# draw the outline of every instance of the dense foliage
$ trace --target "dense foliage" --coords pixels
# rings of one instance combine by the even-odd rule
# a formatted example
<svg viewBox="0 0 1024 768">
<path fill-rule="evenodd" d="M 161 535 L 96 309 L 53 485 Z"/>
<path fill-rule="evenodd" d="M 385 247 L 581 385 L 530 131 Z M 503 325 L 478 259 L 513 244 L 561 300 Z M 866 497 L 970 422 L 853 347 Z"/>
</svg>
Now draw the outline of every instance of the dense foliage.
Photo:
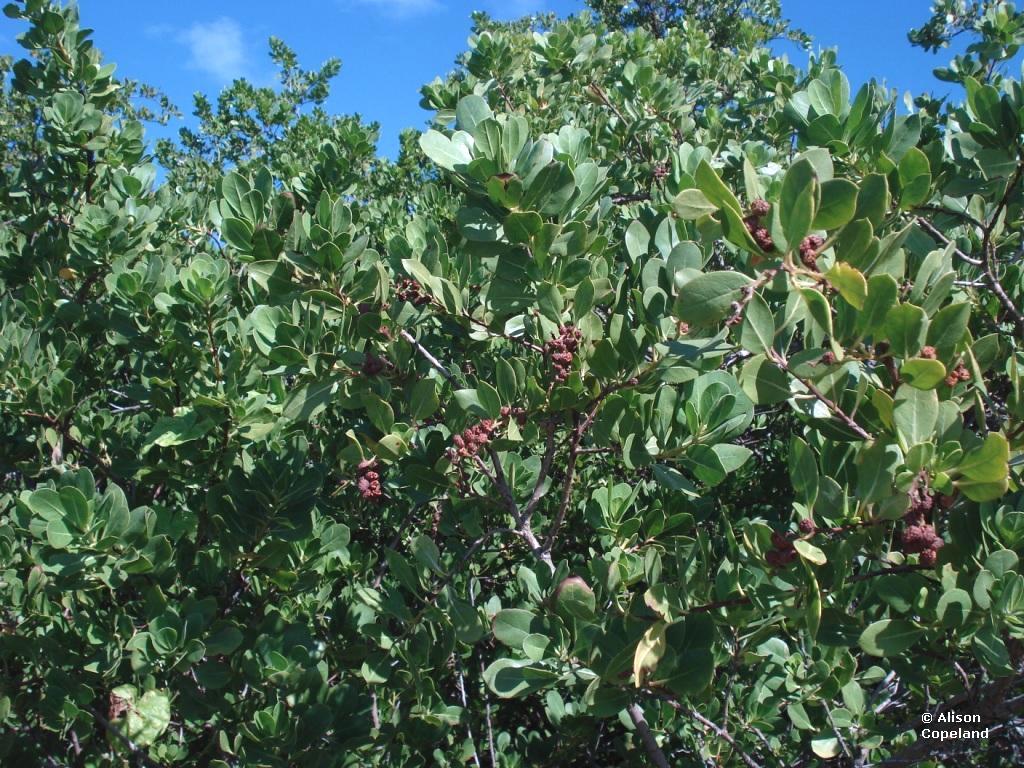
<svg viewBox="0 0 1024 768">
<path fill-rule="evenodd" d="M 498 23 L 480 14 L 456 70 L 422 88 L 431 128 L 404 136 L 398 161 L 375 157 L 376 126 L 322 108 L 339 62 L 306 72 L 283 42 L 271 41 L 280 89 L 235 82 L 218 100 L 197 99 L 195 129 L 148 149 L 138 97 L 159 94 L 113 76 L 72 9 L 50 0 L 20 0 L 4 10 L 22 25 L 25 60 L 2 63 L 0 189 L 0 762 L 13 765 L 361 766 L 366 765 L 903 765 L 1020 764 L 1024 669 L 1024 493 L 1020 492 L 1024 446 L 1024 88 L 1006 73 L 1024 38 L 1024 16 L 1008 3 L 943 0 L 911 41 L 932 50 L 963 34 L 972 42 L 939 77 L 963 86 L 963 103 L 922 96 L 898 110 L 895 95 L 871 83 L 854 94 L 830 51 L 800 70 L 766 46 L 788 30 L 776 2 L 593 2 L 596 14 Z M 921 737 L 926 712 L 976 715 L 990 740 L 941 741 Z"/>
</svg>

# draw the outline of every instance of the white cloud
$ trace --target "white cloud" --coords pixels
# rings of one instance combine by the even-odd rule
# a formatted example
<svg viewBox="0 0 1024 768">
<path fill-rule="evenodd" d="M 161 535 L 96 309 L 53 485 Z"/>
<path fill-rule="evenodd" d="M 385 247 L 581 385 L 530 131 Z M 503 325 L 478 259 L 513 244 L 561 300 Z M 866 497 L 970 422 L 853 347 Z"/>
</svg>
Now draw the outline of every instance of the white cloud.
<svg viewBox="0 0 1024 768">
<path fill-rule="evenodd" d="M 441 9 L 443 5 L 437 0 L 353 0 L 351 4 L 372 7 L 388 15 L 399 17 L 405 17 L 412 16 Z"/>
<path fill-rule="evenodd" d="M 192 67 L 207 73 L 222 83 L 244 76 L 248 69 L 248 59 L 243 40 L 242 30 L 236 21 L 226 17 L 207 22 L 196 22 L 178 35 L 178 40 L 188 47 L 190 56 L 188 64 Z"/>
</svg>

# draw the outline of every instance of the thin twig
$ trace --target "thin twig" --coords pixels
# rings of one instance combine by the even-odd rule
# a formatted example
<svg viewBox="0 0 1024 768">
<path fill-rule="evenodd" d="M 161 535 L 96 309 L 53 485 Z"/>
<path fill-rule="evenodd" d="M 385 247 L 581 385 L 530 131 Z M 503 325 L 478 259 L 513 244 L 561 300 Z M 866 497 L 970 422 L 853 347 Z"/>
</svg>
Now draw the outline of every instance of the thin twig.
<svg viewBox="0 0 1024 768">
<path fill-rule="evenodd" d="M 457 673 L 457 682 L 463 709 L 468 713 L 469 709 L 465 687 L 464 676 L 461 661 L 457 654 L 453 654 Z M 472 748 L 472 759 L 477 768 L 481 766 L 480 760 L 476 749 L 475 740 L 472 729 L 467 717 L 466 731 Z"/>
<path fill-rule="evenodd" d="M 915 218 L 915 223 L 935 240 L 939 243 L 948 247 L 953 243 L 939 230 L 926 219 L 920 215 Z M 969 256 L 958 248 L 954 248 L 954 253 L 962 260 L 972 265 L 979 266 L 983 264 L 982 260 Z"/>
<path fill-rule="evenodd" d="M 638 704 L 633 703 L 628 706 L 627 711 L 636 729 L 638 735 L 652 763 L 659 768 L 670 768 L 670 765 L 664 753 L 659 746 L 646 720 L 642 709 Z"/>
<path fill-rule="evenodd" d="M 992 235 L 1004 211 L 1008 205 L 1013 192 L 1024 174 L 1024 160 L 1018 164 L 1016 171 L 1007 184 L 1006 189 L 995 210 L 990 220 L 983 230 L 982 255 L 982 265 L 991 289 L 1016 327 L 1019 338 L 1024 336 L 1024 316 L 1014 303 L 1012 299 L 1007 295 L 996 274 L 994 265 L 996 253 L 995 245 L 992 240 Z"/>
<path fill-rule="evenodd" d="M 689 712 L 690 716 L 711 730 L 722 739 L 727 742 L 749 768 L 761 768 L 760 764 L 757 762 L 739 747 L 731 735 L 723 728 L 717 725 L 692 708 Z"/>
<path fill-rule="evenodd" d="M 772 350 L 768 350 L 769 357 L 783 370 L 788 373 L 807 388 L 815 398 L 821 402 L 836 416 L 858 435 L 865 440 L 872 440 L 873 436 L 862 427 L 836 403 L 831 400 L 811 381 L 794 373 L 790 368 L 785 357 Z"/>
<path fill-rule="evenodd" d="M 400 334 L 404 339 L 414 346 L 414 347 L 431 365 L 436 370 L 450 383 L 454 383 L 454 377 L 445 366 L 424 347 L 407 331 L 403 329 Z"/>
</svg>

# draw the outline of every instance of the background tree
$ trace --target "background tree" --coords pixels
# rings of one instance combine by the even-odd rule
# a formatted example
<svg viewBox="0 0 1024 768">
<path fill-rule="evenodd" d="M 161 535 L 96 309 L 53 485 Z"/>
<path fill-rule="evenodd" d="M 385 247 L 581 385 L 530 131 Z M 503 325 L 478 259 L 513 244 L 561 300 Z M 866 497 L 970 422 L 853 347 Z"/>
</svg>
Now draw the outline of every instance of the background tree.
<svg viewBox="0 0 1024 768">
<path fill-rule="evenodd" d="M 728 0 L 718 2 L 705 0 L 588 0 L 587 4 L 613 29 L 645 28 L 656 37 L 662 37 L 672 29 L 685 23 L 692 27 L 700 27 L 709 31 L 714 45 L 722 48 L 743 47 L 755 40 L 763 44 L 779 37 L 807 43 L 810 39 L 805 33 L 791 27 L 788 21 L 782 18 L 781 4 L 776 0 Z"/>
</svg>

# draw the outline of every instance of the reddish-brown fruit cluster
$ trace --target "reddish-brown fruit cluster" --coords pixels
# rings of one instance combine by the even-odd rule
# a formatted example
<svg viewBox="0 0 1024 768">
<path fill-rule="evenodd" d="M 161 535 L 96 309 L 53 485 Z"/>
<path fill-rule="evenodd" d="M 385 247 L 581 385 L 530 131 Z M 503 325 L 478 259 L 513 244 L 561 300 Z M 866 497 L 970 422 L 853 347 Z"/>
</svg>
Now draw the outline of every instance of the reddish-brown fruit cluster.
<svg viewBox="0 0 1024 768">
<path fill-rule="evenodd" d="M 772 544 L 774 548 L 765 554 L 765 559 L 768 564 L 774 567 L 783 567 L 794 561 L 797 557 L 797 553 L 791 540 L 785 535 L 777 531 L 773 531 L 771 538 Z"/>
<path fill-rule="evenodd" d="M 506 422 L 510 419 L 515 419 L 519 426 L 525 426 L 528 420 L 527 412 L 526 409 L 517 407 L 515 408 L 508 406 L 502 406 L 500 412 L 502 421 Z"/>
<path fill-rule="evenodd" d="M 807 235 L 801 242 L 799 248 L 799 253 L 802 263 L 809 269 L 816 269 L 816 264 L 819 250 L 824 244 L 824 239 L 817 235 Z"/>
<path fill-rule="evenodd" d="M 933 360 L 937 358 L 937 352 L 934 346 L 926 345 L 921 348 L 920 353 L 920 357 Z"/>
<path fill-rule="evenodd" d="M 917 486 L 910 494 L 911 505 L 905 516 L 908 522 L 923 521 L 925 515 L 931 512 L 935 503 L 933 494 L 925 487 Z"/>
<path fill-rule="evenodd" d="M 767 228 L 759 225 L 751 227 L 749 218 L 747 224 L 753 238 L 761 250 L 765 252 L 772 252 L 775 248 L 774 242 Z"/>
<path fill-rule="evenodd" d="M 770 205 L 765 199 L 755 199 L 751 204 L 749 210 L 749 215 L 760 218 L 766 216 L 770 211 Z"/>
<path fill-rule="evenodd" d="M 663 179 L 669 175 L 669 171 L 666 165 L 662 163 L 659 163 L 654 166 L 653 175 L 655 179 L 659 180 Z"/>
<path fill-rule="evenodd" d="M 680 335 L 685 335 L 690 332 L 690 328 L 689 324 L 683 321 L 679 321 L 677 324 L 677 333 Z"/>
<path fill-rule="evenodd" d="M 933 526 L 926 524 L 908 525 L 904 528 L 901 539 L 902 550 L 906 554 L 922 554 L 926 552 L 935 552 L 943 546 L 944 542 L 937 534 Z"/>
<path fill-rule="evenodd" d="M 383 497 L 383 493 L 380 476 L 375 460 L 361 461 L 357 468 L 357 487 L 363 499 L 369 501 L 380 501 Z"/>
<path fill-rule="evenodd" d="M 952 387 L 961 381 L 969 381 L 971 378 L 971 374 L 961 361 L 947 377 L 946 376 L 945 382 L 948 386 Z"/>
<path fill-rule="evenodd" d="M 936 502 L 935 497 L 929 489 L 918 486 L 910 493 L 911 507 L 904 516 L 904 527 L 901 537 L 901 544 L 904 554 L 919 554 L 921 564 L 929 567 L 935 564 L 938 550 L 943 546 L 944 542 L 937 534 L 934 527 L 926 521 L 926 516 L 932 512 Z"/>
<path fill-rule="evenodd" d="M 403 278 L 397 282 L 395 291 L 396 297 L 399 301 L 407 302 L 419 307 L 430 303 L 431 299 L 423 290 L 422 286 L 417 281 L 407 278 Z"/>
<path fill-rule="evenodd" d="M 560 335 L 544 344 L 544 354 L 550 361 L 557 382 L 564 382 L 571 374 L 574 357 L 582 339 L 582 335 L 579 329 L 571 325 L 566 325 L 559 328 Z"/>
<path fill-rule="evenodd" d="M 807 535 L 813 534 L 816 530 L 815 524 L 811 518 L 804 518 L 799 521 L 798 526 L 800 532 Z"/>
<path fill-rule="evenodd" d="M 744 224 L 752 237 L 762 251 L 769 252 L 775 250 L 774 242 L 768 230 L 762 223 L 761 219 L 770 212 L 770 204 L 762 199 L 757 199 L 751 203 L 748 214 L 744 219 Z"/>
<path fill-rule="evenodd" d="M 497 422 L 491 419 L 485 419 L 465 429 L 461 434 L 454 436 L 452 454 L 455 459 L 470 459 L 474 457 L 491 442 L 494 432 L 498 426 Z"/>
<path fill-rule="evenodd" d="M 836 359 L 835 354 L 830 350 L 825 352 L 820 359 L 820 362 L 825 365 L 831 365 L 835 363 Z"/>
<path fill-rule="evenodd" d="M 384 372 L 388 365 L 387 361 L 371 353 L 366 353 L 361 369 L 361 373 L 366 376 L 371 377 L 377 376 Z"/>
</svg>

